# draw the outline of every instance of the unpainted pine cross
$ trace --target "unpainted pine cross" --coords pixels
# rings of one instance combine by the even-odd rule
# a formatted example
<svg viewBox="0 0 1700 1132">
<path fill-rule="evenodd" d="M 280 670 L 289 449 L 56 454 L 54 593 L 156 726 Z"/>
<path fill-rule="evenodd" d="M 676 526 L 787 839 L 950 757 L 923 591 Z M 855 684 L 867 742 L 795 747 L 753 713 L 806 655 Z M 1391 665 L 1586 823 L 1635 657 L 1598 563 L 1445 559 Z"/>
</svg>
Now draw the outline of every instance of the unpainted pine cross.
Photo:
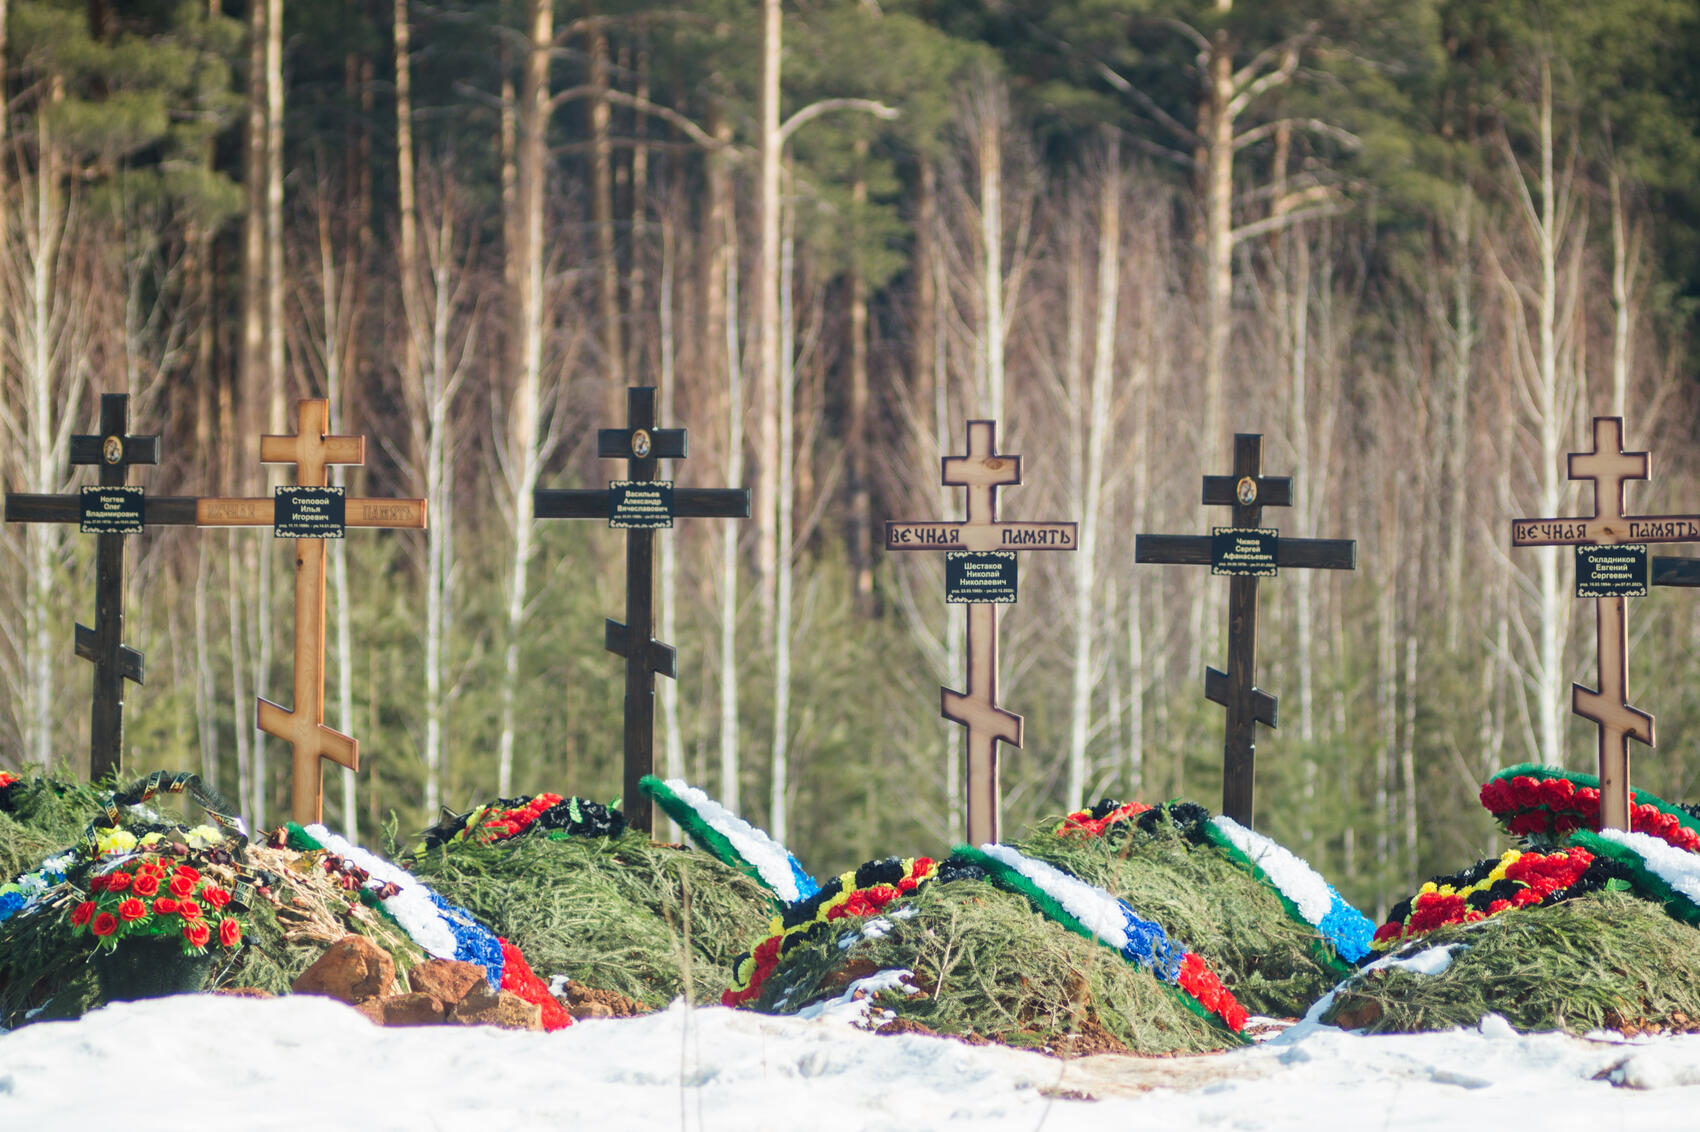
<svg viewBox="0 0 1700 1132">
<path fill-rule="evenodd" d="M 358 742 L 324 725 L 325 540 L 321 537 L 295 538 L 296 579 L 293 684 L 293 709 L 287 710 L 263 697 L 258 700 L 259 729 L 290 743 L 293 756 L 291 820 L 305 825 L 322 819 L 321 759 L 328 759 L 352 770 L 358 769 Z M 296 463 L 298 487 L 326 487 L 328 464 L 361 465 L 364 461 L 364 436 L 329 436 L 327 401 L 306 398 L 298 403 L 297 432 L 293 435 L 264 435 L 259 445 L 262 463 Z M 423 499 L 346 499 L 345 526 L 421 530 L 426 524 L 426 503 Z M 274 526 L 276 498 L 204 498 L 196 501 L 198 526 Z"/>
<path fill-rule="evenodd" d="M 1022 483 L 1021 457 L 996 452 L 996 421 L 968 421 L 967 455 L 941 458 L 941 484 L 966 488 L 968 516 L 964 522 L 887 521 L 885 548 L 889 551 L 964 551 L 1077 550 L 1077 525 L 1072 522 L 998 521 L 996 489 Z M 998 706 L 997 604 L 989 602 L 968 602 L 966 694 L 942 687 L 940 715 L 968 728 L 967 824 L 970 844 L 996 843 L 1000 838 L 1001 806 L 997 742 L 1021 748 L 1024 736 L 1023 717 Z"/>
<path fill-rule="evenodd" d="M 653 829 L 653 804 L 638 783 L 653 770 L 654 697 L 656 673 L 676 679 L 676 655 L 672 646 L 654 639 L 654 528 L 640 526 L 626 526 L 626 622 L 605 621 L 605 649 L 625 658 L 623 809 L 629 826 L 646 833 Z M 636 483 L 656 483 L 659 459 L 682 460 L 688 455 L 688 433 L 684 428 L 656 428 L 654 386 L 627 389 L 628 419 L 627 427 L 598 430 L 598 457 L 627 460 L 627 480 Z M 539 519 L 611 519 L 616 489 L 537 489 L 534 493 L 534 516 Z M 748 518 L 751 512 L 750 493 L 746 488 L 721 489 L 674 489 L 670 518 Z"/>
<path fill-rule="evenodd" d="M 1225 673 L 1213 667 L 1206 667 L 1205 697 L 1226 707 L 1222 813 L 1250 829 L 1254 812 L 1256 723 L 1276 728 L 1278 699 L 1255 685 L 1257 633 L 1258 576 L 1234 573 L 1230 578 L 1228 618 L 1228 667 Z M 1261 475 L 1261 434 L 1236 434 L 1232 475 L 1203 477 L 1202 503 L 1232 507 L 1232 528 L 1239 530 L 1261 528 L 1263 506 L 1292 506 L 1292 479 Z M 1355 570 L 1355 541 L 1276 537 L 1275 567 Z M 1212 565 L 1213 536 L 1137 535 L 1134 560 L 1138 563 Z"/>
<path fill-rule="evenodd" d="M 90 742 L 90 778 L 94 781 L 123 771 L 123 680 L 144 683 L 144 654 L 124 643 L 124 601 L 123 578 L 127 534 L 113 532 L 97 533 L 95 623 L 92 629 L 78 623 L 75 628 L 75 654 L 94 663 Z M 158 464 L 159 436 L 129 435 L 128 394 L 102 394 L 97 435 L 72 435 L 69 462 L 74 466 L 98 465 L 100 487 L 126 487 L 130 466 Z M 81 494 L 7 494 L 4 519 L 9 522 L 81 522 Z M 139 519 L 149 525 L 193 523 L 192 514 L 181 507 L 161 507 L 161 501 L 143 496 Z"/>
<path fill-rule="evenodd" d="M 1596 417 L 1593 421 L 1593 451 L 1567 454 L 1568 478 L 1594 481 L 1595 513 L 1590 517 L 1519 519 L 1512 522 L 1512 546 L 1606 545 L 1700 541 L 1700 515 L 1625 516 L 1623 497 L 1625 481 L 1650 478 L 1649 453 L 1622 451 L 1622 417 Z M 1627 597 L 1595 597 L 1598 640 L 1598 690 L 1572 685 L 1572 712 L 1597 724 L 1602 828 L 1630 830 L 1629 739 L 1634 739 L 1652 748 L 1657 744 L 1653 716 L 1629 705 L 1627 694 Z M 1682 584 L 1682 559 L 1663 559 L 1665 581 L 1655 575 L 1654 584 Z"/>
</svg>

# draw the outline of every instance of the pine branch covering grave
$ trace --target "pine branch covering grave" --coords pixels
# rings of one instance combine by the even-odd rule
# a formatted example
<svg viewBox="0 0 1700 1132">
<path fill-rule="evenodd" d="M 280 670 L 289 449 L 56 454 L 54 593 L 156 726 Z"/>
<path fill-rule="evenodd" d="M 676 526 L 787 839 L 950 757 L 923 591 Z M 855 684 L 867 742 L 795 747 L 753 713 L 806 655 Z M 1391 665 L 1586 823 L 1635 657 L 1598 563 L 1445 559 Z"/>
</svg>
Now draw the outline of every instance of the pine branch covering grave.
<svg viewBox="0 0 1700 1132">
<path fill-rule="evenodd" d="M 1021 852 L 1055 865 L 1119 897 L 1145 915 L 1183 934 L 1189 946 L 1207 961 L 1247 1011 L 1274 1017 L 1297 1017 L 1350 970 L 1315 931 L 1284 908 L 1280 896 L 1219 847 L 1205 842 L 1198 827 L 1209 815 L 1202 807 L 1179 804 L 1153 809 L 1107 828 L 1101 836 L 1057 836 L 1055 819 L 1015 844 Z"/>
<path fill-rule="evenodd" d="M 1605 889 L 1549 906 L 1519 909 L 1478 921 L 1440 927 L 1395 953 L 1405 958 L 1430 948 L 1457 945 L 1445 970 L 1429 976 L 1398 968 L 1363 971 L 1347 982 L 1322 1017 L 1323 1022 L 1375 1033 L 1436 1031 L 1478 1025 L 1484 1015 L 1497 1012 L 1521 1032 L 1560 1030 L 1580 1035 L 1594 1029 L 1620 1026 L 1626 1020 L 1683 1026 L 1683 1019 L 1700 1019 L 1700 932 L 1668 916 L 1659 904 L 1635 893 Z"/>
<path fill-rule="evenodd" d="M 783 957 L 751 1006 L 768 1013 L 795 1013 L 810 1003 L 842 993 L 855 980 L 880 971 L 906 970 L 909 991 L 881 991 L 876 1006 L 893 1014 L 875 1023 L 908 1028 L 917 1024 L 935 1032 L 1067 1053 L 1078 1045 L 1096 1053 L 1105 1034 L 1127 1049 L 1150 1053 L 1202 1052 L 1239 1045 L 1237 1038 L 1185 1007 L 1168 987 L 1096 941 L 1080 937 L 1034 909 L 1027 899 L 979 880 L 941 879 L 905 898 L 903 911 L 870 917 L 846 916 L 822 927 Z"/>
<path fill-rule="evenodd" d="M 617 992 L 652 1007 L 661 1007 L 684 993 L 694 1002 L 716 1002 L 730 979 L 733 958 L 768 925 L 772 899 L 761 885 L 703 852 L 652 844 L 646 834 L 626 833 L 616 837 L 589 837 L 538 831 L 483 845 L 469 840 L 429 848 L 408 863 L 409 870 L 448 900 L 469 909 L 500 935 L 521 947 L 542 977 L 561 974 L 594 989 Z"/>
</svg>

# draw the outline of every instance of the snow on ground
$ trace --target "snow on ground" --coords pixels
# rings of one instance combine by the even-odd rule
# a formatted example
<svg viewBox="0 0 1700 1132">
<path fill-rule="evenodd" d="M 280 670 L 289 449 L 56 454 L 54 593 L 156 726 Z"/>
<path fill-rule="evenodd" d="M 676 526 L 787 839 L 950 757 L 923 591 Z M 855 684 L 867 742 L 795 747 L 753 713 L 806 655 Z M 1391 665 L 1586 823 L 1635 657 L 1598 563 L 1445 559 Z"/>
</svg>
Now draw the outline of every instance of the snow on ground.
<svg viewBox="0 0 1700 1132">
<path fill-rule="evenodd" d="M 880 1037 L 850 1025 L 857 1003 L 804 1019 L 771 1017 L 719 1007 L 670 1010 L 639 1019 L 585 1021 L 551 1035 L 457 1028 L 379 1029 L 336 1001 L 300 996 L 270 1000 L 186 996 L 111 1005 L 74 1022 L 39 1023 L 0 1035 L 0 1130 L 180 1130 L 194 1125 L 249 1130 L 609 1129 L 822 1132 L 971 1129 L 977 1132 L 1149 1128 L 1436 1130 L 1539 1127 L 1545 1130 L 1692 1127 L 1700 1104 L 1700 1035 L 1627 1041 L 1614 1036 L 1519 1035 L 1494 1015 L 1473 1031 L 1368 1038 L 1305 1021 L 1258 1046 L 1224 1054 L 1181 1058 L 1096 1057 L 1064 1062 L 1029 1053 L 914 1035 Z"/>
</svg>

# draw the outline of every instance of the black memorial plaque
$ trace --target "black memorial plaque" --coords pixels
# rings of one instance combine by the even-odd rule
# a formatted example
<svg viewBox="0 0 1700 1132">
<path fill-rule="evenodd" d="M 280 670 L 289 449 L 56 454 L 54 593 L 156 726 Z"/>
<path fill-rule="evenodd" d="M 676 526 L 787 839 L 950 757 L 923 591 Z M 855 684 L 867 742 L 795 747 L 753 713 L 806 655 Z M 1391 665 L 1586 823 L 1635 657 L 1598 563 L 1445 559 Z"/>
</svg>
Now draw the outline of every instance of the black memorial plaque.
<svg viewBox="0 0 1700 1132">
<path fill-rule="evenodd" d="M 1211 571 L 1213 575 L 1260 577 L 1274 577 L 1277 573 L 1277 559 L 1278 537 L 1276 529 L 1269 528 L 1213 527 L 1212 531 L 1211 554 Z"/>
<path fill-rule="evenodd" d="M 143 533 L 143 504 L 144 489 L 140 486 L 103 486 L 85 486 L 80 490 L 79 507 L 80 533 L 129 535 Z"/>
<path fill-rule="evenodd" d="M 1644 597 L 1648 595 L 1650 579 L 1650 560 L 1647 544 L 1619 544 L 1575 546 L 1576 594 L 1577 598 Z"/>
<path fill-rule="evenodd" d="M 345 527 L 345 501 L 343 488 L 324 486 L 280 486 L 275 489 L 274 536 L 282 538 L 343 538 Z"/>
<path fill-rule="evenodd" d="M 964 551 L 945 553 L 946 603 L 964 604 L 977 603 L 1012 604 L 1017 603 L 1018 581 L 1017 557 L 1014 551 Z"/>
<path fill-rule="evenodd" d="M 609 500 L 609 527 L 617 529 L 667 529 L 672 527 L 674 512 L 674 486 L 672 481 L 646 480 L 627 480 L 623 481 L 610 481 Z"/>
</svg>

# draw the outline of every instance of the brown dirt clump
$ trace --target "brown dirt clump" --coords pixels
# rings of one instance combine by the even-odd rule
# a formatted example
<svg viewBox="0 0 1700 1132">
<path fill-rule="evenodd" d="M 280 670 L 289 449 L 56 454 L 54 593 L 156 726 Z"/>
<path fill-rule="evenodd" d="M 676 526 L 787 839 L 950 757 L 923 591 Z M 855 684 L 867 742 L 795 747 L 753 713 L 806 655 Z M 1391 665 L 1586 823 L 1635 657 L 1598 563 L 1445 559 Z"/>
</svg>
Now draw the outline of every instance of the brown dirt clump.
<svg viewBox="0 0 1700 1132">
<path fill-rule="evenodd" d="M 634 1017 L 652 1012 L 652 1008 L 616 991 L 594 988 L 568 979 L 563 992 L 569 1012 L 575 1019 L 598 1017 L 612 1017 L 617 1018 Z"/>
</svg>

